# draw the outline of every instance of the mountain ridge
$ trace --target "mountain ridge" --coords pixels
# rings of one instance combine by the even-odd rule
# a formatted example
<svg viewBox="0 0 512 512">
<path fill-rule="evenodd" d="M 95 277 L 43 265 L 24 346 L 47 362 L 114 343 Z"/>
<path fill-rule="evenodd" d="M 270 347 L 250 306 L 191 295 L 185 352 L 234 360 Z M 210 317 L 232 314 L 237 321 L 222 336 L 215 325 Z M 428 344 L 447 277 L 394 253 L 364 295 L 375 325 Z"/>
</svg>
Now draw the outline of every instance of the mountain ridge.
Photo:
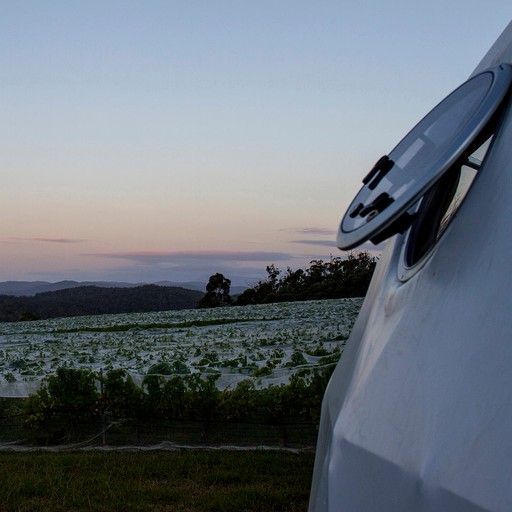
<svg viewBox="0 0 512 512">
<path fill-rule="evenodd" d="M 169 287 L 151 284 L 146 285 L 127 287 L 109 287 L 87 286 L 70 287 L 61 290 L 41 292 L 33 296 L 22 296 L 0 295 L 0 321 L 4 322 L 76 316 L 110 314 L 145 312 L 174 310 L 195 308 L 204 294 L 200 291 L 187 289 L 180 287 Z"/>
<path fill-rule="evenodd" d="M 0 282 L 0 295 L 20 297 L 30 297 L 40 293 L 55 291 L 86 286 L 93 286 L 101 288 L 127 288 L 138 287 L 152 284 L 165 287 L 175 287 L 204 292 L 206 288 L 206 282 L 198 281 L 180 282 L 170 281 L 159 281 L 152 283 L 140 282 L 142 283 L 136 283 L 105 281 L 86 281 L 64 280 L 56 282 L 42 281 L 17 281 L 12 280 Z M 242 293 L 249 286 L 231 286 L 231 294 Z"/>
</svg>

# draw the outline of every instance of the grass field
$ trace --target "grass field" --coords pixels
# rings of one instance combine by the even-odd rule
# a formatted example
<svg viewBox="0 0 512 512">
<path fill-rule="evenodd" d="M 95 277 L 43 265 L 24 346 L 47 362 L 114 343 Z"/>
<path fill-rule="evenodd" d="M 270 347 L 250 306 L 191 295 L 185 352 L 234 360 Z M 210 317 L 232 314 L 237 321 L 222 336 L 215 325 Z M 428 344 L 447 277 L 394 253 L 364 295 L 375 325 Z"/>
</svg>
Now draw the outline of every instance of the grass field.
<svg viewBox="0 0 512 512">
<path fill-rule="evenodd" d="M 291 512 L 307 510 L 314 456 L 311 452 L 296 453 L 277 451 L 251 450 L 247 451 L 209 450 L 159 451 L 0 452 L 0 512 L 46 511 L 50 512 L 69 511 L 211 511 L 287 511 Z"/>
</svg>

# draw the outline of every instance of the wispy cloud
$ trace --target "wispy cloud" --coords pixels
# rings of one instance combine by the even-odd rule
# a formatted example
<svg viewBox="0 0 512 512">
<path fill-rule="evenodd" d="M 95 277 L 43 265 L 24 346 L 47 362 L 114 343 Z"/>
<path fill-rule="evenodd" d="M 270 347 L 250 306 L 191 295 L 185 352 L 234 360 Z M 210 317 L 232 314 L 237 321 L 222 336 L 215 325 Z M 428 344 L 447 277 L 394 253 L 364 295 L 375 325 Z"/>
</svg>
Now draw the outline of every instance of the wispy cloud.
<svg viewBox="0 0 512 512">
<path fill-rule="evenodd" d="M 296 228 L 284 230 L 295 234 L 304 235 L 312 238 L 303 238 L 290 240 L 289 243 L 330 247 L 335 248 L 336 246 L 335 240 L 336 232 L 335 230 L 316 227 L 300 227 Z"/>
<path fill-rule="evenodd" d="M 247 251 L 141 251 L 137 252 L 117 252 L 88 254 L 88 256 L 94 256 L 104 258 L 122 259 L 145 264 L 164 264 L 179 265 L 184 264 L 188 265 L 196 263 L 211 263 L 216 261 L 243 262 L 265 262 L 282 261 L 290 259 L 291 255 L 281 252 Z"/>
<path fill-rule="evenodd" d="M 115 280 L 136 281 L 150 281 L 169 280 L 180 281 L 207 280 L 209 276 L 216 272 L 221 272 L 240 285 L 255 282 L 263 276 L 265 266 L 274 263 L 280 263 L 295 258 L 288 253 L 264 251 L 214 251 L 210 250 L 198 251 L 141 251 L 96 253 L 84 255 L 103 259 L 120 260 L 124 262 L 122 266 L 115 268 L 109 267 L 110 275 L 117 275 Z"/>
<path fill-rule="evenodd" d="M 323 228 L 315 227 L 299 227 L 297 228 L 285 229 L 282 231 L 286 231 L 304 235 L 330 236 L 336 236 L 336 231 L 332 229 Z"/>
<path fill-rule="evenodd" d="M 300 240 L 293 240 L 289 241 L 292 243 L 299 244 L 315 245 L 319 246 L 336 247 L 335 239 L 331 240 L 322 240 L 306 239 L 302 239 Z"/>
<path fill-rule="evenodd" d="M 336 231 L 332 229 L 321 228 L 313 227 L 303 227 L 305 228 L 300 228 L 296 229 L 297 233 L 312 235 L 331 236 L 336 235 Z"/>
<path fill-rule="evenodd" d="M 32 242 L 56 243 L 61 244 L 72 244 L 85 242 L 86 240 L 81 239 L 67 238 L 62 238 L 40 237 L 10 237 L 9 240 L 19 241 Z"/>
</svg>

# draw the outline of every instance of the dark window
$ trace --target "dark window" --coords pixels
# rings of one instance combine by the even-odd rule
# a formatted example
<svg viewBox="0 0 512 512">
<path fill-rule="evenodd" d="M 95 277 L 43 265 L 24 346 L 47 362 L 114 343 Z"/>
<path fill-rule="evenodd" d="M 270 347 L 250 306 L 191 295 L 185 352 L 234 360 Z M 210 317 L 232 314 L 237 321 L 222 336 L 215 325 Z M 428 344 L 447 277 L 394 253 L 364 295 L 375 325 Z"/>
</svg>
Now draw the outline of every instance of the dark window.
<svg viewBox="0 0 512 512">
<path fill-rule="evenodd" d="M 416 264 L 433 246 L 441 236 L 455 215 L 469 191 L 482 166 L 485 157 L 491 145 L 494 134 L 494 129 L 487 129 L 468 152 L 448 171 L 440 179 L 420 200 L 417 212 L 417 218 L 412 226 L 407 240 L 406 259 L 406 265 L 410 267 Z"/>
</svg>

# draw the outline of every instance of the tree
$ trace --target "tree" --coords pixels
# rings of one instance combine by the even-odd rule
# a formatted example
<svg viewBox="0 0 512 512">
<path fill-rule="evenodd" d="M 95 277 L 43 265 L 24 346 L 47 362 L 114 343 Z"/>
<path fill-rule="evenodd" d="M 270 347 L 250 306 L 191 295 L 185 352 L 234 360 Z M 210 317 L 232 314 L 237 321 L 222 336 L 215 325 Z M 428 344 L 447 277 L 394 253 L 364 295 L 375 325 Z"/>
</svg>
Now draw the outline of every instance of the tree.
<svg viewBox="0 0 512 512">
<path fill-rule="evenodd" d="M 230 289 L 231 281 L 225 277 L 220 273 L 216 273 L 210 277 L 207 285 L 205 294 L 198 304 L 197 308 L 208 308 L 224 306 L 228 306 L 232 304 L 232 300 L 230 296 Z"/>
<path fill-rule="evenodd" d="M 96 375 L 89 370 L 65 368 L 61 367 L 57 369 L 56 375 L 50 376 L 41 386 L 37 393 L 29 398 L 27 402 L 27 425 L 38 428 L 45 424 L 50 436 L 52 419 L 62 419 L 64 423 L 64 437 L 68 440 L 75 435 L 81 422 L 90 419 L 94 416 L 99 397 L 96 387 Z"/>
<path fill-rule="evenodd" d="M 141 389 L 136 385 L 131 377 L 124 368 L 107 371 L 106 377 L 101 378 L 103 384 L 104 394 L 102 398 L 103 403 L 101 409 L 117 417 L 122 417 L 139 416 L 142 408 L 143 394 Z"/>
<path fill-rule="evenodd" d="M 237 297 L 236 305 L 243 305 L 285 301 L 331 299 L 346 297 L 361 297 L 365 295 L 371 280 L 376 264 L 376 259 L 366 252 L 362 251 L 355 253 L 350 252 L 345 258 L 331 256 L 330 261 L 312 260 L 309 268 L 294 271 L 289 268 L 284 274 L 272 264 L 266 267 L 268 278 L 259 282 L 253 287 L 246 290 Z"/>
<path fill-rule="evenodd" d="M 274 264 L 272 264 L 266 267 L 266 271 L 268 275 L 268 277 L 267 281 L 271 284 L 272 290 L 273 292 L 277 291 L 278 286 L 279 282 L 278 278 L 281 272 Z"/>
</svg>

